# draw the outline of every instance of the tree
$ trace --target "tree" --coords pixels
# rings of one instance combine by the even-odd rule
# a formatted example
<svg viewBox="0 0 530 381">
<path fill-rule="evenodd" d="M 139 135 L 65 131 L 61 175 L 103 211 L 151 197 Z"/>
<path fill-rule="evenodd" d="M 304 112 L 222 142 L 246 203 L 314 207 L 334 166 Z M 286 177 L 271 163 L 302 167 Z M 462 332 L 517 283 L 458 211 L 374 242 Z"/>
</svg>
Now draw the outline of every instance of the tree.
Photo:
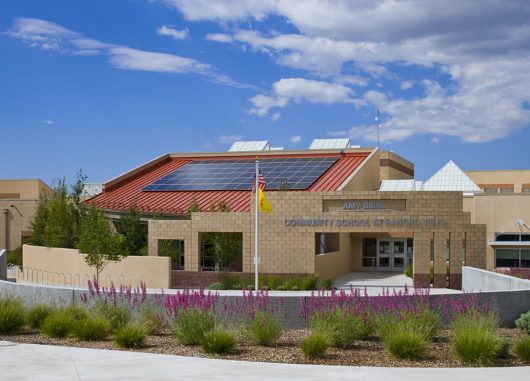
<svg viewBox="0 0 530 381">
<path fill-rule="evenodd" d="M 30 224 L 32 232 L 32 236 L 29 242 L 36 245 L 43 245 L 51 247 L 75 248 L 77 244 L 81 222 L 84 214 L 84 206 L 81 200 L 81 196 L 86 178 L 81 171 L 79 171 L 76 184 L 72 187 L 72 191 L 69 195 L 65 179 L 59 180 L 50 199 L 41 196 L 37 205 L 36 212 Z"/>
<path fill-rule="evenodd" d="M 228 266 L 231 259 L 241 254 L 242 250 L 242 234 L 237 232 L 202 232 L 200 237 L 203 244 L 202 247 L 205 248 L 205 255 L 214 259 L 216 267 L 216 269 L 222 269 Z M 229 212 L 231 207 L 224 201 L 220 201 L 211 205 L 210 206 L 210 212 Z"/>
<path fill-rule="evenodd" d="M 99 275 L 110 262 L 118 262 L 129 255 L 128 254 L 124 243 L 125 239 L 122 235 L 112 233 L 109 222 L 103 213 L 99 211 L 93 206 L 91 206 L 82 220 L 81 229 L 78 245 L 78 249 L 85 254 L 85 261 L 88 266 L 95 268 L 96 272 L 96 280 L 99 281 Z"/>
<path fill-rule="evenodd" d="M 48 217 L 48 209 L 49 211 L 48 199 L 42 195 L 39 197 L 39 201 L 37 205 L 36 211 L 32 220 L 30 223 L 30 227 L 32 234 L 29 240 L 29 243 L 35 245 L 40 246 L 44 245 L 45 228 L 46 228 Z"/>
<path fill-rule="evenodd" d="M 186 219 L 191 219 L 191 217 L 192 213 L 196 212 L 200 212 L 202 211 L 199 204 L 198 203 L 195 198 L 194 198 L 190 204 L 187 211 L 186 215 Z"/>
<path fill-rule="evenodd" d="M 48 208 L 46 225 L 44 229 L 43 242 L 45 246 L 51 247 L 74 248 L 77 238 L 75 233 L 78 231 L 75 216 L 77 213 L 69 199 L 65 179 L 61 179 L 58 183 L 48 204 Z"/>
<path fill-rule="evenodd" d="M 129 207 L 126 213 L 122 215 L 116 225 L 118 232 L 124 236 L 129 255 L 141 255 L 142 251 L 147 243 L 147 235 L 148 233 L 147 224 L 142 222 L 140 217 L 140 213 L 135 204 Z"/>
</svg>

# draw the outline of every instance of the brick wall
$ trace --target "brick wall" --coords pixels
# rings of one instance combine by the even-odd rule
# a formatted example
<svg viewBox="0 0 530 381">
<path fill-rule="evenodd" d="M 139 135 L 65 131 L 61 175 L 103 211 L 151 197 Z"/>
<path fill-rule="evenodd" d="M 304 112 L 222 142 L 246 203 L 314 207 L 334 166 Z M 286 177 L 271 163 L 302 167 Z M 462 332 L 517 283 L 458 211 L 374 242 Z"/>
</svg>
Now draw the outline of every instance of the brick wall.
<svg viewBox="0 0 530 381">
<path fill-rule="evenodd" d="M 414 260 L 415 282 L 427 287 L 430 262 L 430 239 L 434 236 L 435 246 L 434 270 L 435 274 L 435 285 L 442 286 L 446 283 L 446 258 L 447 238 L 451 239 L 451 248 L 460 256 L 463 237 L 466 237 L 466 261 L 468 265 L 480 268 L 486 267 L 486 225 L 471 225 L 469 213 L 463 212 L 463 198 L 461 192 L 400 192 L 346 191 L 342 192 L 265 192 L 274 210 L 268 214 L 260 213 L 260 272 L 280 274 L 288 273 L 303 274 L 315 272 L 315 233 L 324 232 L 370 234 L 388 233 L 414 238 Z M 185 270 L 195 272 L 200 270 L 199 245 L 199 232 L 241 232 L 243 236 L 243 273 L 253 273 L 254 239 L 254 213 L 194 213 L 191 220 L 165 220 L 149 221 L 149 255 L 157 255 L 157 239 L 183 239 L 185 243 Z M 401 200 L 405 202 L 405 210 L 344 211 L 340 210 L 324 211 L 324 200 L 370 200 L 374 201 Z M 332 221 L 354 219 L 369 219 L 369 226 L 339 226 L 335 223 L 321 226 L 286 226 L 285 219 L 312 219 Z M 455 259 L 451 262 L 452 286 L 459 284 L 461 262 Z M 403 219 L 419 222 L 412 225 L 394 224 L 393 220 Z M 443 224 L 426 224 L 425 219 L 443 219 Z M 383 221 L 379 225 L 375 220 Z M 254 202 L 251 198 L 252 210 Z"/>
</svg>

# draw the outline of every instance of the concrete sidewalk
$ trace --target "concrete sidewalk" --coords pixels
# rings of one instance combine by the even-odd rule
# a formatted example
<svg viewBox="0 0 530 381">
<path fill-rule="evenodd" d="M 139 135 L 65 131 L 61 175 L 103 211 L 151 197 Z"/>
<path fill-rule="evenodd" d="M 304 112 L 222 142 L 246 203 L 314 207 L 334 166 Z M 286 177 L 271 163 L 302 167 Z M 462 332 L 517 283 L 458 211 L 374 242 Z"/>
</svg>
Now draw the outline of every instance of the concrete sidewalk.
<svg viewBox="0 0 530 381">
<path fill-rule="evenodd" d="M 302 381 L 315 380 L 402 380 L 406 381 L 491 380 L 507 379 L 514 381 L 529 379 L 530 367 L 510 368 L 468 368 L 464 369 L 454 368 L 443 369 L 353 367 L 259 363 L 184 357 L 133 352 L 100 350 L 28 344 L 22 344 L 0 341 L 0 379 L 5 380 L 155 380 L 239 380 L 298 380 Z"/>
</svg>

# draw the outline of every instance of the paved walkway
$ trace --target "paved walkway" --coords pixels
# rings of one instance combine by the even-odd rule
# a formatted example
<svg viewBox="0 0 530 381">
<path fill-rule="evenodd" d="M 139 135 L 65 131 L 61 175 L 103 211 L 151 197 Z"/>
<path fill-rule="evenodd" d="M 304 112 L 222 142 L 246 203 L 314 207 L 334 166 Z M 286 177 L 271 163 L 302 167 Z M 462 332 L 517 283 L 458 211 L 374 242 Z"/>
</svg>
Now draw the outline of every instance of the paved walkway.
<svg viewBox="0 0 530 381">
<path fill-rule="evenodd" d="M 346 289 L 354 288 L 362 291 L 366 288 L 368 295 L 378 295 L 385 289 L 398 291 L 402 291 L 406 285 L 409 289 L 413 288 L 413 280 L 402 273 L 390 272 L 354 272 L 343 275 L 334 281 L 334 285 L 339 288 Z M 460 293 L 460 291 L 443 288 L 430 288 L 430 294 L 449 294 Z"/>
<path fill-rule="evenodd" d="M 259 363 L 184 357 L 133 352 L 100 350 L 28 344 L 22 344 L 0 341 L 0 380 L 59 380 L 63 381 L 76 380 L 195 380 L 225 380 L 229 381 L 262 380 L 287 380 L 291 381 L 328 380 L 338 381 L 342 380 L 429 381 L 466 380 L 497 381 L 501 379 L 529 381 L 530 367 L 508 368 L 474 368 L 464 369 L 454 368 L 442 369 L 350 367 Z"/>
</svg>

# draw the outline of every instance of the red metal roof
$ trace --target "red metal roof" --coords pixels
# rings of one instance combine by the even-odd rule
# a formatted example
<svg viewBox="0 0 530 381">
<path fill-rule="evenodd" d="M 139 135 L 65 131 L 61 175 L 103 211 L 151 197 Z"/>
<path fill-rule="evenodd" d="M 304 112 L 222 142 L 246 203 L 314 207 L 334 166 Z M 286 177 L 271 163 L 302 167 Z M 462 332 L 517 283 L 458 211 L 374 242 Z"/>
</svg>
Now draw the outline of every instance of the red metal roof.
<svg viewBox="0 0 530 381">
<path fill-rule="evenodd" d="M 207 157 L 195 156 L 193 157 L 170 157 L 166 160 L 151 167 L 131 177 L 118 182 L 107 188 L 100 194 L 87 201 L 102 209 L 121 211 L 128 209 L 133 203 L 141 212 L 150 213 L 162 212 L 168 214 L 184 214 L 194 199 L 203 210 L 207 210 L 212 203 L 223 201 L 229 205 L 231 211 L 238 212 L 250 212 L 250 191 L 184 191 L 142 192 L 141 189 L 156 180 L 172 172 L 182 166 L 194 160 L 235 159 L 247 159 L 251 156 L 229 157 L 224 156 L 214 157 Z M 340 157 L 316 182 L 312 184 L 308 191 L 336 191 L 341 184 L 351 175 L 368 156 L 369 152 L 334 154 L 280 154 L 266 157 L 282 158 L 287 157 Z"/>
</svg>

